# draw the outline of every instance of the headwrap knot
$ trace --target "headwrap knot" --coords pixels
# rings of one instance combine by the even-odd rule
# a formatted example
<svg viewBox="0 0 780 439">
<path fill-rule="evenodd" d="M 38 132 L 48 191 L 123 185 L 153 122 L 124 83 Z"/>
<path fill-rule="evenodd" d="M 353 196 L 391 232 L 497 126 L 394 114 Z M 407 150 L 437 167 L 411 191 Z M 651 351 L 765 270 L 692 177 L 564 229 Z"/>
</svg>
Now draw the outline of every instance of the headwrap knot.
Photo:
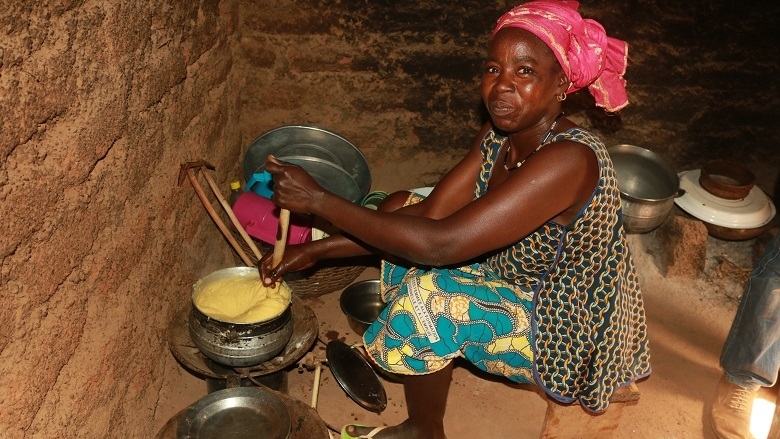
<svg viewBox="0 0 780 439">
<path fill-rule="evenodd" d="M 628 44 L 624 41 L 607 36 L 603 26 L 594 20 L 582 18 L 578 11 L 579 2 L 566 0 L 562 1 L 541 0 L 530 2 L 517 6 L 500 17 L 493 31 L 493 36 L 501 29 L 507 27 L 518 27 L 530 31 L 549 46 L 558 60 L 571 83 L 566 93 L 570 93 L 586 87 L 594 97 L 597 105 L 611 112 L 617 112 L 629 104 L 623 76 L 627 67 L 628 51 Z"/>
</svg>

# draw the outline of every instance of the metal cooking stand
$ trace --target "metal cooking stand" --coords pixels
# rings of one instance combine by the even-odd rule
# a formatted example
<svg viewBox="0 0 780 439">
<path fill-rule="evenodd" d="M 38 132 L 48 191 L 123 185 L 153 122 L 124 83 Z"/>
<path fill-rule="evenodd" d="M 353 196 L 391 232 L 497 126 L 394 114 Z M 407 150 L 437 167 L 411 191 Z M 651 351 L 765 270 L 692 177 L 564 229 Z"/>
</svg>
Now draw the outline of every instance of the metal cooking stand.
<svg viewBox="0 0 780 439">
<path fill-rule="evenodd" d="M 191 310 L 191 303 L 178 312 L 170 324 L 168 330 L 170 350 L 176 359 L 187 369 L 197 375 L 207 378 L 225 380 L 227 388 L 240 387 L 243 380 L 247 379 L 280 397 L 287 407 L 293 420 L 293 428 L 288 439 L 300 439 L 318 437 L 328 437 L 327 426 L 314 409 L 304 403 L 289 396 L 258 381 L 273 374 L 280 372 L 299 361 L 311 348 L 315 342 L 318 334 L 318 323 L 314 312 L 293 294 L 292 301 L 293 333 L 290 340 L 281 353 L 271 360 L 252 367 L 231 367 L 217 364 L 201 353 L 194 343 L 189 333 L 189 325 L 188 321 Z M 177 421 L 185 409 L 167 422 L 157 435 L 155 439 L 175 439 Z"/>
</svg>

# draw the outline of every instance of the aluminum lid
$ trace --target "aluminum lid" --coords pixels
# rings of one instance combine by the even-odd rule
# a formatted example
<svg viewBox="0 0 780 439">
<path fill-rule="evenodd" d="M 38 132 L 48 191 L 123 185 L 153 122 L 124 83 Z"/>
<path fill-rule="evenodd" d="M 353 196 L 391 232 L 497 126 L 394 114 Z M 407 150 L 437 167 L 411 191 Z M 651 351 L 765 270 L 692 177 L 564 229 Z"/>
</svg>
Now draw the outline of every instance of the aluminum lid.
<svg viewBox="0 0 780 439">
<path fill-rule="evenodd" d="M 700 220 L 717 226 L 734 229 L 750 229 L 764 226 L 772 220 L 776 213 L 776 209 L 772 201 L 758 186 L 754 186 L 745 198 L 737 200 L 731 200 L 718 197 L 710 193 L 699 184 L 700 169 L 680 172 L 680 188 L 684 190 L 684 194 L 676 198 L 675 202 L 681 209 Z"/>
<path fill-rule="evenodd" d="M 366 358 L 355 349 L 340 341 L 334 340 L 328 343 L 326 347 L 326 355 L 329 367 L 340 386 L 352 399 L 365 409 L 378 413 L 383 411 L 387 406 L 387 399 L 386 392 L 379 378 Z"/>
</svg>

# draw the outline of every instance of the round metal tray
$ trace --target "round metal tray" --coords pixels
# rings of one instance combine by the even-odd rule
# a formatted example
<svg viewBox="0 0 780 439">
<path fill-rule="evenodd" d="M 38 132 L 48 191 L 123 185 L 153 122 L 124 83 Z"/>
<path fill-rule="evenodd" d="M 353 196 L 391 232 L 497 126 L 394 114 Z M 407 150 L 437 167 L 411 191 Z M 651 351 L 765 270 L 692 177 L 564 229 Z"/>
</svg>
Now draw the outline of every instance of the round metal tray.
<svg viewBox="0 0 780 439">
<path fill-rule="evenodd" d="M 366 194 L 360 188 L 355 180 L 346 170 L 335 164 L 319 158 L 302 156 L 286 156 L 277 158 L 281 161 L 291 163 L 300 166 L 309 173 L 316 182 L 326 190 L 350 201 L 354 203 L 359 202 Z"/>
<path fill-rule="evenodd" d="M 279 157 L 302 156 L 329 162 L 345 171 L 355 181 L 360 193 L 359 200 L 370 191 L 371 183 L 371 173 L 366 158 L 359 149 L 345 138 L 335 133 L 315 126 L 297 125 L 288 125 L 275 128 L 261 135 L 250 144 L 243 158 L 242 164 L 245 180 L 248 181 L 254 173 L 262 170 L 269 154 Z"/>
<path fill-rule="evenodd" d="M 290 414 L 282 400 L 269 392 L 257 387 L 238 387 L 219 390 L 206 396 L 187 409 L 179 421 L 177 432 L 178 439 L 220 439 L 224 438 L 239 439 L 288 439 L 291 428 Z"/>
<path fill-rule="evenodd" d="M 291 430 L 288 439 L 300 439 L 323 438 L 328 437 L 328 427 L 318 414 L 315 409 L 311 407 L 302 401 L 296 399 L 272 389 L 264 389 L 268 392 L 278 397 L 285 405 L 290 415 L 291 421 Z M 163 427 L 158 432 L 154 439 L 177 439 L 177 431 L 179 422 L 187 413 L 189 407 L 184 409 L 169 419 Z"/>
</svg>

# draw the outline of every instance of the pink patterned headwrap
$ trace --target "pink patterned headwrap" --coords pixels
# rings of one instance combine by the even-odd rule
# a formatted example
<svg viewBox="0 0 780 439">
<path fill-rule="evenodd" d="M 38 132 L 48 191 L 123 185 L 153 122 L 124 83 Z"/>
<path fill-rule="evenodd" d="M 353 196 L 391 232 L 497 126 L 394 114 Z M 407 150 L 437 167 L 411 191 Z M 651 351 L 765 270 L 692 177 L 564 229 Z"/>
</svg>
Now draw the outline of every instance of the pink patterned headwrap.
<svg viewBox="0 0 780 439">
<path fill-rule="evenodd" d="M 578 11 L 579 1 L 570 1 L 543 0 L 533 1 L 517 6 L 498 19 L 493 35 L 504 27 L 516 27 L 528 30 L 538 37 L 551 48 L 571 83 L 567 94 L 586 87 L 594 97 L 597 105 L 611 112 L 617 112 L 629 104 L 623 76 L 627 66 L 628 47 L 627 42 L 606 36 L 603 26 L 594 20 L 582 18 Z"/>
</svg>

